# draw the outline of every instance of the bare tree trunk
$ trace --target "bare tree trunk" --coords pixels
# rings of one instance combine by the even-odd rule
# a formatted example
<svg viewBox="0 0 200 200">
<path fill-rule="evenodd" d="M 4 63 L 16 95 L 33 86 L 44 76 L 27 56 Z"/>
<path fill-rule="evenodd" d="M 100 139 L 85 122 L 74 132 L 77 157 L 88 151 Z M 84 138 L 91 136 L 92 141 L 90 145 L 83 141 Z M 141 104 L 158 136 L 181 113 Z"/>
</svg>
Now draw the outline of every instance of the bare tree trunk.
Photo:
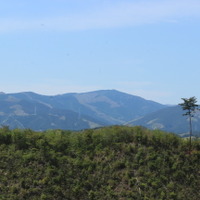
<svg viewBox="0 0 200 200">
<path fill-rule="evenodd" d="M 191 139 L 192 135 L 192 117 L 190 115 L 189 117 L 190 131 L 190 136 L 189 147 L 189 151 L 191 154 L 191 149 L 192 143 Z"/>
</svg>

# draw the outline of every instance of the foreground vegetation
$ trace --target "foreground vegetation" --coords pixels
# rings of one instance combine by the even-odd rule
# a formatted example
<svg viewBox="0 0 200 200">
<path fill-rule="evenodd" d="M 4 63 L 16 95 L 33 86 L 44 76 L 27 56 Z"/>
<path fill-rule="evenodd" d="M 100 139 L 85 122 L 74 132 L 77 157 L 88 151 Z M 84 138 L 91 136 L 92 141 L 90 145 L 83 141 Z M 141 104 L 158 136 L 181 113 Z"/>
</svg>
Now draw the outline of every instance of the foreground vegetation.
<svg viewBox="0 0 200 200">
<path fill-rule="evenodd" d="M 199 188 L 200 184 L 200 141 L 196 140 L 192 141 L 192 151 L 188 153 L 188 141 L 172 134 L 168 134 L 160 131 L 152 131 L 139 127 L 122 127 L 117 126 L 93 130 L 87 130 L 80 132 L 74 132 L 58 130 L 42 132 L 36 132 L 29 130 L 10 130 L 6 127 L 0 129 L 0 200 L 21 200 L 25 199 L 44 200 L 103 200 L 135 200 L 200 200 L 200 194 Z"/>
</svg>

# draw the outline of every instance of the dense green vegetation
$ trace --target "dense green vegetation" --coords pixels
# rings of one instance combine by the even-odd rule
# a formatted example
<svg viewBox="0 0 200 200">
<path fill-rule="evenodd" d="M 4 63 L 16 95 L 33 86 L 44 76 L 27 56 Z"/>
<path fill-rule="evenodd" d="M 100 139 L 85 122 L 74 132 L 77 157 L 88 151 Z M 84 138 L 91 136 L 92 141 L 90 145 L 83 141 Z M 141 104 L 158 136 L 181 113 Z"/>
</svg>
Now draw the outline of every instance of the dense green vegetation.
<svg viewBox="0 0 200 200">
<path fill-rule="evenodd" d="M 76 132 L 57 130 L 49 130 L 45 132 L 36 132 L 29 130 L 10 130 L 6 127 L 0 128 L 0 200 L 21 200 L 25 199 L 44 200 L 97 200 L 132 200 L 200 200 L 200 194 L 199 188 L 200 184 L 200 141 L 197 139 L 192 141 L 192 151 L 188 153 L 188 140 L 177 136 L 159 131 L 152 131 L 139 127 L 126 127 L 115 126 L 99 129 Z"/>
</svg>

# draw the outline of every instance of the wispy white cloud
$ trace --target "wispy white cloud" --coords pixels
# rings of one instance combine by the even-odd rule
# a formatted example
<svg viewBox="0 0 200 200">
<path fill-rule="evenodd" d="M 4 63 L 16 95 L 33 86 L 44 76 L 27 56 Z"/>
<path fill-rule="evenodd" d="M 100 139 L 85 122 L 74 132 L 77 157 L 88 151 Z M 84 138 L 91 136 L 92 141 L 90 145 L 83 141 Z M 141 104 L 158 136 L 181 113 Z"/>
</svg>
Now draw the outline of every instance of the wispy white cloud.
<svg viewBox="0 0 200 200">
<path fill-rule="evenodd" d="M 67 31 L 82 30 L 93 29 L 131 26 L 150 23 L 165 22 L 175 22 L 183 17 L 200 17 L 200 0 L 145 0 L 143 1 L 136 1 L 138 2 L 127 1 L 105 4 L 105 3 L 100 6 L 96 7 L 93 5 L 90 12 L 82 10 L 84 11 L 76 13 L 76 10 L 74 10 L 74 14 L 67 14 L 60 16 L 54 16 L 49 15 L 45 17 L 41 17 L 32 18 L 34 17 L 20 18 L 17 17 L 13 18 L 0 18 L 0 32 L 8 32 L 18 30 L 48 30 Z"/>
</svg>

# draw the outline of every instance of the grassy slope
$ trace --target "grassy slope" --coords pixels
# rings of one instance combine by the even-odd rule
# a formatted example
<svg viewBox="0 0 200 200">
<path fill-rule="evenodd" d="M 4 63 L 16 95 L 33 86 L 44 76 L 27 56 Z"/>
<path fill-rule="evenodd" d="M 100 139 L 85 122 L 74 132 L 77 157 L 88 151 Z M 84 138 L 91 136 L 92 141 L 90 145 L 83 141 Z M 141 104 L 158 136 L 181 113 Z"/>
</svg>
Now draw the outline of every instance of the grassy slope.
<svg viewBox="0 0 200 200">
<path fill-rule="evenodd" d="M 73 132 L 58 130 L 39 133 L 28 130 L 9 130 L 5 127 L 0 130 L 0 199 L 10 200 L 35 199 L 62 200 L 67 199 L 72 200 L 85 199 L 114 200 L 118 199 L 125 200 L 129 199 L 148 200 L 196 200 L 200 199 L 200 193 L 199 189 L 200 181 L 200 140 L 193 141 L 192 153 L 188 153 L 188 141 L 172 134 L 168 134 L 160 131 L 152 131 L 138 127 L 122 127 L 116 126 L 114 127 L 105 128 L 94 130 L 88 130 L 80 132 Z"/>
</svg>

